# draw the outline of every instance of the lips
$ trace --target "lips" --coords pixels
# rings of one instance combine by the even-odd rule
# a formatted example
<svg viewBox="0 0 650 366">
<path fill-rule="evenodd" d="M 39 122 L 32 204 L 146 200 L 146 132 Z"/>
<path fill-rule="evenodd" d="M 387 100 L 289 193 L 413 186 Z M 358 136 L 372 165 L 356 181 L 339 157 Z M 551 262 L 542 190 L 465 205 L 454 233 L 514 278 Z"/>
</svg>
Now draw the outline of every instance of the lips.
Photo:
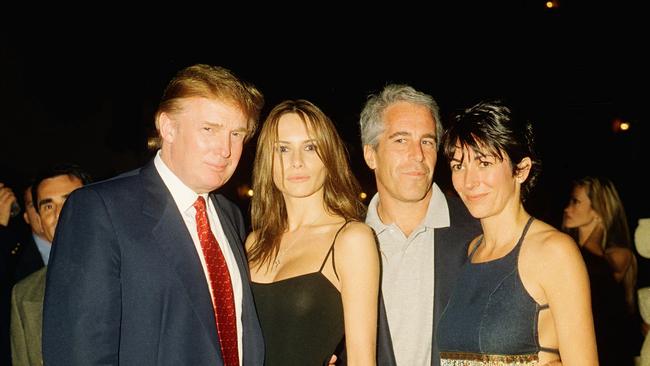
<svg viewBox="0 0 650 366">
<path fill-rule="evenodd" d="M 211 170 L 218 171 L 220 172 L 225 171 L 228 166 L 228 164 L 227 163 L 215 164 L 209 163 L 205 163 Z"/>
<path fill-rule="evenodd" d="M 425 177 L 427 176 L 427 172 L 428 171 L 416 169 L 418 170 L 414 170 L 402 171 L 402 175 L 410 177 Z"/>
<path fill-rule="evenodd" d="M 287 180 L 294 183 L 307 181 L 309 178 L 309 176 L 290 176 L 286 178 L 288 179 Z"/>
<path fill-rule="evenodd" d="M 480 200 L 484 197 L 487 196 L 487 193 L 482 193 L 484 194 L 474 194 L 470 195 L 466 194 L 465 197 L 466 201 L 471 202 L 475 202 Z"/>
</svg>

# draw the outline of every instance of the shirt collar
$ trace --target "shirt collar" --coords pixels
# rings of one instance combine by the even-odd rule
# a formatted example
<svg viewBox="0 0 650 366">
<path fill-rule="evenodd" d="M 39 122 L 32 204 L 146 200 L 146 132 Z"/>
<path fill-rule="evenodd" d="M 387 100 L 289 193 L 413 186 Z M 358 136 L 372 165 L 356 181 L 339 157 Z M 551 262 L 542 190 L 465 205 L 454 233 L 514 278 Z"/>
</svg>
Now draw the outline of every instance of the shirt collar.
<svg viewBox="0 0 650 366">
<path fill-rule="evenodd" d="M 49 260 L 49 257 L 51 249 L 51 243 L 47 240 L 32 232 L 32 236 L 39 252 L 43 261 L 44 264 L 47 265 Z"/>
<path fill-rule="evenodd" d="M 167 187 L 180 211 L 184 213 L 193 208 L 193 206 L 199 195 L 181 181 L 169 168 L 162 159 L 160 155 L 160 151 L 159 149 L 154 159 L 154 164 L 166 187 Z M 209 204 L 209 200 L 207 199 L 208 193 L 200 194 L 206 199 L 206 203 Z"/>
<path fill-rule="evenodd" d="M 427 212 L 420 226 L 433 229 L 447 227 L 450 225 L 450 220 L 448 207 L 446 198 L 444 194 L 437 185 L 435 182 L 431 187 L 432 193 L 427 210 Z M 392 223 L 386 224 L 382 222 L 378 215 L 377 208 L 380 198 L 378 193 L 376 193 L 369 203 L 366 218 L 366 223 L 372 227 L 378 235 L 393 224 Z"/>
</svg>

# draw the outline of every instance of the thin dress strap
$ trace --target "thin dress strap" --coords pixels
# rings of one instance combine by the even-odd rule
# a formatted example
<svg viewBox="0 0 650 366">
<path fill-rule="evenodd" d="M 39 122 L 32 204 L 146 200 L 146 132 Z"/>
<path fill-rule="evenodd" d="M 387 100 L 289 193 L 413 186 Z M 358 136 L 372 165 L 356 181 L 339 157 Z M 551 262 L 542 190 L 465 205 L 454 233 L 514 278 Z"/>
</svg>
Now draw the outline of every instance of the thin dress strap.
<svg viewBox="0 0 650 366">
<path fill-rule="evenodd" d="M 525 226 L 517 244 L 517 246 L 521 245 L 525 236 L 526 236 L 528 230 L 534 220 L 534 217 L 531 216 L 528 220 Z"/>
<path fill-rule="evenodd" d="M 552 353 L 555 354 L 560 355 L 559 349 L 555 348 L 544 347 L 539 344 L 539 337 L 537 329 L 536 330 L 535 332 L 536 336 L 536 341 L 539 348 L 540 352 Z M 543 305 L 539 305 L 538 304 L 536 317 L 539 319 L 539 312 L 545 310 L 550 309 L 550 308 L 549 304 L 545 304 Z M 537 328 L 537 324 L 536 327 Z"/>
<path fill-rule="evenodd" d="M 323 262 L 322 263 L 318 272 L 322 272 L 323 269 L 330 255 L 331 252 L 332 254 L 332 266 L 337 279 L 339 279 L 336 269 L 334 259 L 334 247 L 336 240 L 336 239 L 341 231 L 350 221 L 346 221 L 338 230 L 336 233 L 331 245 Z"/>
<path fill-rule="evenodd" d="M 478 242 L 476 244 L 472 250 L 469 256 L 470 261 L 473 257 L 473 256 L 482 242 L 483 236 L 484 235 L 480 235 Z"/>
<path fill-rule="evenodd" d="M 519 247 L 522 243 L 524 238 L 525 237 L 530 226 L 534 220 L 534 217 L 531 216 L 528 220 L 517 243 L 515 246 L 515 248 Z M 469 256 L 470 259 L 472 259 L 475 253 L 482 242 L 483 236 L 484 235 L 481 235 L 477 243 L 472 250 Z"/>
<path fill-rule="evenodd" d="M 554 348 L 544 347 L 539 344 L 539 338 L 537 328 L 535 332 L 536 336 L 536 341 L 539 348 L 540 352 L 544 352 L 551 353 L 559 355 L 559 349 Z M 530 226 L 534 220 L 534 217 L 531 216 L 528 221 L 516 246 L 520 246 L 523 241 L 524 237 L 525 237 Z M 537 316 L 536 329 L 538 326 L 539 312 L 550 308 L 549 304 L 544 304 L 542 305 L 537 305 L 536 318 Z"/>
</svg>

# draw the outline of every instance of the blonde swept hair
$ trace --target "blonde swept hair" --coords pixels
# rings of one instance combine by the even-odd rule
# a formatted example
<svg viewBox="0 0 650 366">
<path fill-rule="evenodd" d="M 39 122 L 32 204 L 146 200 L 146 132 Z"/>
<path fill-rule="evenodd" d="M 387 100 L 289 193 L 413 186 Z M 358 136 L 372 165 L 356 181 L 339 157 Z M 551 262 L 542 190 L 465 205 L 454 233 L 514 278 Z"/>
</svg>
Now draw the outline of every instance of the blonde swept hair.
<svg viewBox="0 0 650 366">
<path fill-rule="evenodd" d="M 622 280 L 628 312 L 634 312 L 636 307 L 636 285 L 638 270 L 637 262 L 633 252 L 630 232 L 624 207 L 616 188 L 613 182 L 607 178 L 602 177 L 587 176 L 573 181 L 573 187 L 583 187 L 590 201 L 591 207 L 599 216 L 604 228 L 604 234 L 600 244 L 603 251 L 613 247 L 621 247 L 629 249 L 632 253 L 632 261 Z M 567 231 L 578 241 L 577 229 L 572 229 Z"/>
<path fill-rule="evenodd" d="M 593 210 L 599 215 L 604 227 L 604 235 L 601 244 L 603 250 L 616 246 L 631 249 L 631 238 L 626 215 L 623 205 L 616 188 L 612 181 L 604 177 L 597 177 L 587 176 L 573 182 L 573 187 L 582 187 L 589 198 Z"/>
<path fill-rule="evenodd" d="M 305 124 L 310 138 L 314 139 L 318 156 L 323 163 L 327 173 L 324 184 L 324 204 L 327 211 L 348 220 L 361 221 L 365 214 L 365 207 L 358 197 L 361 189 L 349 166 L 347 150 L 332 121 L 317 106 L 306 100 L 285 100 L 273 108 L 264 122 L 259 135 L 253 170 L 253 181 L 252 186 L 254 193 L 251 203 L 251 218 L 252 228 L 256 235 L 256 241 L 250 246 L 248 254 L 250 262 L 260 266 L 264 264 L 270 265 L 278 253 L 281 236 L 288 228 L 286 207 L 282 194 L 273 181 L 274 156 L 278 139 L 278 126 L 281 116 L 288 114 L 296 114 Z"/>
<path fill-rule="evenodd" d="M 163 112 L 171 114 L 178 112 L 182 109 L 181 99 L 196 97 L 222 100 L 233 104 L 240 108 L 247 119 L 247 130 L 245 141 L 249 140 L 256 130 L 261 110 L 264 104 L 264 98 L 260 91 L 254 86 L 240 79 L 229 70 L 222 67 L 203 64 L 198 64 L 181 69 L 168 84 L 165 89 L 155 115 L 156 130 L 159 130 L 159 117 Z M 155 148 L 160 146 L 159 138 L 149 140 L 149 148 Z"/>
</svg>

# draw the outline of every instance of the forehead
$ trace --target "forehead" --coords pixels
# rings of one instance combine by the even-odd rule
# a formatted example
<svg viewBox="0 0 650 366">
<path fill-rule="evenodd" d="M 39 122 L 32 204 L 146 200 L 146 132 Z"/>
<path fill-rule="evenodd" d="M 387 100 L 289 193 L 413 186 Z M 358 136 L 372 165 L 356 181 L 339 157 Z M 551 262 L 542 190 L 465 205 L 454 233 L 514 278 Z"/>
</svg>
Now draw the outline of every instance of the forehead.
<svg viewBox="0 0 650 366">
<path fill-rule="evenodd" d="M 279 140 L 288 140 L 302 138 L 309 138 L 308 128 L 307 124 L 303 121 L 299 115 L 295 113 L 288 113 L 281 116 L 278 120 L 277 128 L 278 136 Z"/>
<path fill-rule="evenodd" d="M 179 115 L 199 123 L 204 122 L 232 127 L 233 128 L 246 128 L 247 124 L 247 120 L 245 115 L 241 108 L 235 103 L 220 99 L 199 97 L 192 97 L 190 98 L 182 98 L 179 102 L 181 108 Z"/>
<path fill-rule="evenodd" d="M 67 194 L 71 192 L 75 189 L 83 185 L 80 179 L 74 176 L 66 175 L 61 175 L 50 178 L 44 179 L 38 186 L 38 192 L 39 202 L 41 198 L 50 197 Z"/>
<path fill-rule="evenodd" d="M 572 189 L 573 196 L 584 201 L 589 201 L 589 197 L 588 197 L 586 188 L 584 186 L 578 185 Z"/>
<path fill-rule="evenodd" d="M 396 102 L 387 107 L 384 113 L 384 119 L 386 123 L 386 130 L 389 134 L 400 131 L 405 132 L 421 134 L 431 134 L 435 135 L 436 131 L 436 123 L 428 107 L 422 105 L 406 102 Z"/>
<path fill-rule="evenodd" d="M 480 144 L 475 147 L 465 144 L 463 144 L 458 140 L 455 145 L 454 153 L 454 157 L 458 157 L 460 156 L 465 157 L 469 159 L 484 157 L 492 157 L 497 155 L 488 149 L 484 146 Z"/>
</svg>

